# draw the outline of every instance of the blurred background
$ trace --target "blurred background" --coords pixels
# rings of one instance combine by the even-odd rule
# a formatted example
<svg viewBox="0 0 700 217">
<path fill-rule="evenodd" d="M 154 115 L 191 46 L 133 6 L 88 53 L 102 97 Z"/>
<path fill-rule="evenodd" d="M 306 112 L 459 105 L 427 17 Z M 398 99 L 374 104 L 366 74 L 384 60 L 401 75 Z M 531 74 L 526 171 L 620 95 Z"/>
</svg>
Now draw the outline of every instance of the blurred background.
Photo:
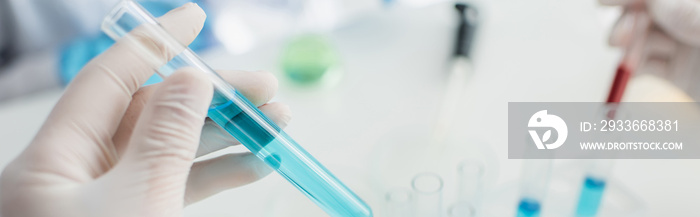
<svg viewBox="0 0 700 217">
<path fill-rule="evenodd" d="M 700 160 L 616 160 L 607 180 L 606 193 L 592 215 L 581 214 L 579 198 L 586 185 L 582 160 L 556 160 L 552 162 L 529 162 L 507 159 L 507 102 L 595 102 L 604 101 L 622 51 L 607 44 L 610 30 L 621 12 L 620 8 L 600 6 L 597 1 L 517 0 L 466 1 L 468 7 L 461 16 L 452 0 L 198 0 L 208 15 L 204 30 L 190 47 L 215 69 L 262 70 L 274 72 L 280 80 L 280 89 L 275 100 L 291 105 L 294 117 L 286 131 L 331 171 L 370 204 L 377 216 L 406 216 L 410 213 L 441 213 L 446 216 L 534 216 L 527 213 L 541 207 L 542 216 L 612 216 L 698 216 L 700 196 Z M 98 30 L 101 19 L 117 1 L 67 0 L 0 0 L 0 168 L 17 156 L 32 139 L 67 85 L 84 64 L 114 43 Z M 186 208 L 186 216 L 326 216 L 323 212 L 276 173 L 259 182 L 224 192 Z M 474 35 L 468 55 L 455 55 L 459 25 L 466 21 Z M 142 4 L 157 17 L 188 1 L 142 0 Z M 644 83 L 633 80 L 627 97 L 644 100 Z M 537 204 L 524 203 L 520 195 L 529 194 L 525 189 L 535 189 L 533 194 L 543 194 Z M 242 146 L 221 151 L 215 154 L 245 151 Z M 528 182 L 540 183 L 540 178 L 549 183 L 543 187 Z M 159 82 L 154 76 L 147 84 Z"/>
</svg>

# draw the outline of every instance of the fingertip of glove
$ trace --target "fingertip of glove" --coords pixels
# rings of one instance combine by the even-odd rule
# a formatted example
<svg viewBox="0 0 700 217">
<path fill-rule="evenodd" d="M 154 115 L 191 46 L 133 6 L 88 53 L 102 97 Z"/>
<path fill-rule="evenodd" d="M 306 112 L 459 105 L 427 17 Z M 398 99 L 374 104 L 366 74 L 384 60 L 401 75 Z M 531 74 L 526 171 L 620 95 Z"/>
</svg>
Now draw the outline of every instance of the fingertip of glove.
<svg viewBox="0 0 700 217">
<path fill-rule="evenodd" d="M 161 25 L 177 40 L 183 44 L 190 44 L 196 37 L 204 26 L 204 23 L 206 19 L 206 14 L 203 9 L 194 3 L 188 3 L 180 7 L 172 10 L 166 14 L 158 18 Z"/>
<path fill-rule="evenodd" d="M 291 110 L 289 106 L 285 104 L 277 102 L 272 102 L 274 103 L 268 103 L 259 108 L 270 117 L 279 127 L 284 128 L 288 125 L 292 118 Z"/>
</svg>

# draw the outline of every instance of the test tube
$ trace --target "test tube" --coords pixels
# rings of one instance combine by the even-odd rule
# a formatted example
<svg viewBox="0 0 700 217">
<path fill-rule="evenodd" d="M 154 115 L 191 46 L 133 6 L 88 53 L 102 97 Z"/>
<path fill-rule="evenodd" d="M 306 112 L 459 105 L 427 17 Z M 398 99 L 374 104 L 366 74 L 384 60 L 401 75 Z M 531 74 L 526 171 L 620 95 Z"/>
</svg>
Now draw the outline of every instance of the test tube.
<svg viewBox="0 0 700 217">
<path fill-rule="evenodd" d="M 483 194 L 483 185 L 484 167 L 482 163 L 478 161 L 472 160 L 466 160 L 461 162 L 458 166 L 457 171 L 458 177 L 457 184 L 458 190 L 457 203 L 459 203 L 470 206 L 474 209 L 478 209 L 480 205 L 480 201 Z"/>
<path fill-rule="evenodd" d="M 610 159 L 594 159 L 585 162 L 589 164 L 585 169 L 585 175 L 583 180 L 575 215 L 578 217 L 591 217 L 596 216 L 601 205 L 608 177 L 614 161 Z M 618 103 L 606 103 L 596 115 L 604 120 L 624 120 L 626 115 Z M 611 134 L 601 135 L 603 141 L 619 141 L 620 134 L 609 133 Z"/>
<path fill-rule="evenodd" d="M 386 204 L 386 217 L 412 217 L 413 213 L 413 198 L 412 192 L 406 189 L 398 189 L 387 192 L 385 196 Z"/>
<path fill-rule="evenodd" d="M 605 188 L 607 184 L 607 180 L 611 167 L 612 169 L 613 160 L 609 159 L 597 159 L 591 161 L 588 169 L 585 175 L 580 193 L 576 211 L 576 217 L 592 217 L 596 216 L 602 202 Z"/>
<path fill-rule="evenodd" d="M 133 44 L 139 50 L 133 54 L 155 65 L 165 65 L 154 68 L 161 77 L 167 77 L 177 69 L 189 67 L 199 70 L 208 75 L 213 84 L 214 90 L 213 98 L 207 115 L 240 142 L 248 149 L 267 164 L 331 216 L 372 216 L 372 211 L 362 200 L 293 140 L 249 101 L 224 80 L 192 51 L 181 44 L 165 31 L 152 15 L 135 2 L 126 0 L 121 2 L 107 15 L 102 24 L 102 30 L 113 39 Z M 160 57 L 166 52 L 174 57 L 168 62 Z"/>
<path fill-rule="evenodd" d="M 464 160 L 457 166 L 457 201 L 448 210 L 448 216 L 453 217 L 469 217 L 476 216 L 480 206 L 481 199 L 483 188 L 483 179 L 484 169 L 482 163 L 474 160 Z"/>
<path fill-rule="evenodd" d="M 412 187 L 414 191 L 414 211 L 415 217 L 438 217 L 442 216 L 442 195 L 443 181 L 441 177 L 434 173 L 420 173 L 413 178 L 412 183 Z"/>
<path fill-rule="evenodd" d="M 517 217 L 539 217 L 541 213 L 542 203 L 546 195 L 548 189 L 551 172 L 552 159 L 530 159 L 523 161 L 523 171 L 521 177 L 520 189 L 521 195 L 517 208 Z"/>
</svg>

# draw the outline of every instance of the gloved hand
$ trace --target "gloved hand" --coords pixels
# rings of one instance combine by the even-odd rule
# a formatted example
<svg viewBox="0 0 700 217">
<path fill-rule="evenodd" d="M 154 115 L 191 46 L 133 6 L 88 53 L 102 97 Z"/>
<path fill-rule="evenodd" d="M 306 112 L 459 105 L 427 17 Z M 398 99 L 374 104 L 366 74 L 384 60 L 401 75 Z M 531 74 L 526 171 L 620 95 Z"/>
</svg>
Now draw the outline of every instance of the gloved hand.
<svg viewBox="0 0 700 217">
<path fill-rule="evenodd" d="M 700 34 L 700 1 L 694 0 L 599 0 L 603 5 L 621 6 L 625 8 L 625 12 L 621 15 L 610 36 L 610 43 L 614 46 L 626 47 L 631 45 L 631 40 L 643 38 L 640 60 L 636 67 L 636 74 L 650 74 L 665 78 L 687 93 L 696 100 L 700 99 L 700 88 L 697 84 L 700 80 Z M 635 18 L 640 15 L 638 11 L 651 19 L 652 23 L 647 29 L 636 33 L 633 27 Z"/>
<path fill-rule="evenodd" d="M 128 54 L 137 48 L 129 41 L 119 41 L 107 51 L 90 62 L 69 86 L 28 148 L 7 167 L 0 178 L 0 216 L 44 217 L 139 216 L 162 217 L 182 216 L 182 207 L 223 190 L 256 181 L 271 171 L 264 163 L 251 154 L 229 154 L 205 161 L 193 163 L 195 157 L 235 144 L 235 140 L 226 134 L 212 122 L 204 120 L 213 92 L 211 83 L 203 73 L 189 69 L 178 71 L 158 85 L 140 87 L 153 73 L 151 63 Z M 264 104 L 272 98 L 277 87 L 276 79 L 270 73 L 225 71 L 220 74 L 279 125 L 285 126 L 290 118 L 288 107 L 278 103 Z M 165 29 L 183 44 L 191 43 L 202 27 L 206 15 L 196 4 L 188 4 L 170 12 L 159 19 Z M 199 150 L 200 134 L 204 134 L 202 144 Z"/>
</svg>

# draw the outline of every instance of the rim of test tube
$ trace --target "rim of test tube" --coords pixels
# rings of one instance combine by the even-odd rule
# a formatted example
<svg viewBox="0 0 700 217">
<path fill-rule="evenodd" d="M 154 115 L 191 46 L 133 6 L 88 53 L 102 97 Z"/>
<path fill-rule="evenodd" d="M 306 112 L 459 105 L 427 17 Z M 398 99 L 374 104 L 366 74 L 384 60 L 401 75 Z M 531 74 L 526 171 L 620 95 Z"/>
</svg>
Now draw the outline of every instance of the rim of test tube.
<svg viewBox="0 0 700 217">
<path fill-rule="evenodd" d="M 474 207 L 474 206 L 467 204 L 454 204 L 448 208 L 448 216 L 451 217 L 472 217 L 476 215 L 476 211 Z"/>
<path fill-rule="evenodd" d="M 412 186 L 415 191 L 421 193 L 436 193 L 441 191 L 443 187 L 443 179 L 437 174 L 428 172 L 426 173 L 420 173 L 415 176 L 412 181 Z"/>
<path fill-rule="evenodd" d="M 483 163 L 480 161 L 469 159 L 461 161 L 457 167 L 457 171 L 461 174 L 475 174 L 478 178 L 483 177 L 485 172 Z"/>
<path fill-rule="evenodd" d="M 122 0 L 124 1 L 119 1 L 105 17 L 101 24 L 101 29 L 112 38 L 118 38 L 122 37 L 118 34 L 125 34 L 126 32 L 120 33 L 115 31 L 127 31 L 129 30 L 118 29 L 114 29 L 114 27 L 118 27 L 117 22 L 122 19 L 125 14 L 138 14 L 133 18 L 137 18 L 141 22 L 152 24 L 157 24 L 157 21 L 151 15 L 144 12 L 138 4 L 130 0 Z"/>
</svg>

